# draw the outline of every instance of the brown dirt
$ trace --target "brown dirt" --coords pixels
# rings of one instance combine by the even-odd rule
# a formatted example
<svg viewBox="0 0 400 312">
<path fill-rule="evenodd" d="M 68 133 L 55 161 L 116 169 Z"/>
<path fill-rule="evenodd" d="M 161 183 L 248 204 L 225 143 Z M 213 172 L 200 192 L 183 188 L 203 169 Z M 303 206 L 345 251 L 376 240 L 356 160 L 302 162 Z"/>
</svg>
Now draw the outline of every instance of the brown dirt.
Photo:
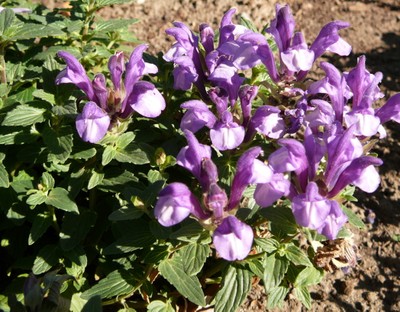
<svg viewBox="0 0 400 312">
<path fill-rule="evenodd" d="M 359 249 L 360 260 L 358 266 L 347 275 L 339 271 L 327 275 L 322 284 L 312 289 L 313 311 L 400 311 L 400 243 L 393 239 L 393 235 L 400 235 L 400 155 L 400 125 L 392 123 L 385 126 L 388 130 L 388 138 L 380 142 L 376 151 L 385 163 L 380 168 L 382 179 L 381 188 L 372 195 L 358 194 L 359 202 L 353 208 L 365 221 L 367 209 L 371 209 L 376 215 L 375 224 L 367 224 L 367 229 L 355 233 L 355 240 Z M 341 32 L 342 36 L 353 46 L 353 53 L 347 58 L 329 57 L 328 59 L 341 69 L 346 70 L 355 65 L 358 56 L 364 53 L 367 57 L 367 66 L 371 72 L 381 71 L 385 77 L 380 87 L 388 96 L 400 92 L 400 0 L 363 0 L 365 1 L 325 0 L 300 1 L 288 0 L 297 23 L 297 28 L 303 31 L 306 39 L 311 42 L 323 25 L 332 20 L 343 20 L 351 23 L 351 27 Z M 231 7 L 236 7 L 239 13 L 252 20 L 259 29 L 274 16 L 274 0 L 244 0 L 240 1 L 224 0 L 138 0 L 131 4 L 107 9 L 102 12 L 102 17 L 125 18 L 132 17 L 141 19 L 139 23 L 134 25 L 133 31 L 139 40 L 150 44 L 149 53 L 165 52 L 171 45 L 173 40 L 165 35 L 165 29 L 171 27 L 173 21 L 182 21 L 196 31 L 199 24 L 205 22 L 217 26 L 223 13 Z M 255 287 L 242 307 L 242 311 L 265 311 L 266 298 L 261 287 Z M 283 310 L 288 311 L 300 311 L 304 310 L 298 302 L 290 297 Z"/>
</svg>

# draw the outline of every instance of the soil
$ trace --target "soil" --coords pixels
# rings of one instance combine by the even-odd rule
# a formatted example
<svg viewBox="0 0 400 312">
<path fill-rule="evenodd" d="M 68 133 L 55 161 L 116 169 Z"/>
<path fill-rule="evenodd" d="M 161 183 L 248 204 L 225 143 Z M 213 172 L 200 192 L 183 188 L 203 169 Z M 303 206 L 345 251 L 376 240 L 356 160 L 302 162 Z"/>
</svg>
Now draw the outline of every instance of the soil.
<svg viewBox="0 0 400 312">
<path fill-rule="evenodd" d="M 391 123 L 385 125 L 389 136 L 378 144 L 376 151 L 385 163 L 380 168 L 382 179 L 381 187 L 373 194 L 357 193 L 358 203 L 351 208 L 367 223 L 367 230 L 355 231 L 354 239 L 357 245 L 360 259 L 356 268 L 346 274 L 341 271 L 328 274 L 320 285 L 312 289 L 313 311 L 400 311 L 400 242 L 394 238 L 400 234 L 400 147 L 398 143 L 400 139 L 400 125 Z M 372 0 L 356 1 L 334 0 L 319 0 L 303 1 L 287 0 L 295 17 L 297 29 L 302 31 L 306 39 L 312 43 L 322 26 L 333 20 L 342 20 L 350 22 L 351 27 L 341 31 L 342 37 L 353 46 L 353 51 L 349 57 L 341 58 L 332 56 L 327 58 L 343 71 L 355 66 L 358 57 L 362 54 L 366 55 L 368 69 L 373 73 L 380 71 L 385 75 L 380 87 L 387 96 L 400 92 L 400 0 Z M 236 7 L 238 14 L 251 19 L 260 30 L 275 14 L 275 2 L 270 0 L 146 0 L 138 0 L 132 3 L 105 9 L 100 14 L 105 18 L 137 18 L 141 21 L 133 26 L 132 30 L 138 39 L 149 44 L 149 53 L 167 52 L 174 40 L 165 34 L 166 29 L 172 26 L 172 21 L 182 21 L 194 30 L 198 29 L 199 24 L 207 22 L 216 28 L 224 12 L 232 7 Z M 256 285 L 243 305 L 240 311 L 266 311 L 266 297 L 261 286 Z M 305 310 L 298 301 L 290 297 L 281 311 L 301 311 Z M 373 223 L 366 222 L 368 213 L 377 215 Z"/>
</svg>

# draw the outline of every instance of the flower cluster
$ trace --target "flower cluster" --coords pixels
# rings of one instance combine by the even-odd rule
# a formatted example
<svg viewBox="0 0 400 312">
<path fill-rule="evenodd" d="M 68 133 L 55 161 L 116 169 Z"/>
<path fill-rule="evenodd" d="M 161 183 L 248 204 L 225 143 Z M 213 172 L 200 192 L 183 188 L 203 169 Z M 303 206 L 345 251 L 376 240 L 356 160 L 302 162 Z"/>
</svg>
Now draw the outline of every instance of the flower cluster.
<svg viewBox="0 0 400 312">
<path fill-rule="evenodd" d="M 393 96 L 381 108 L 374 108 L 376 101 L 383 97 L 378 85 L 382 78 L 382 73 L 371 74 L 366 69 L 364 56 L 360 57 L 357 66 L 347 73 L 342 73 L 330 63 L 324 62 L 320 64 L 326 75 L 322 80 L 305 84 L 305 79 L 315 60 L 325 52 L 347 55 L 351 52 L 351 46 L 339 36 L 338 31 L 350 25 L 341 21 L 334 21 L 323 27 L 311 46 L 307 45 L 302 33 L 295 31 L 295 22 L 288 6 L 277 5 L 275 18 L 265 30 L 275 42 L 277 48 L 275 52 L 266 36 L 231 22 L 235 12 L 232 8 L 222 17 L 218 42 L 210 25 L 201 24 L 198 36 L 182 23 L 176 23 L 166 33 L 175 37 L 176 42 L 163 58 L 174 63 L 174 88 L 187 91 L 194 85 L 201 99 L 192 99 L 180 105 L 185 112 L 180 125 L 189 143 L 177 156 L 177 163 L 191 172 L 199 182 L 203 199 L 202 204 L 186 185 L 175 181 L 161 191 L 155 209 L 156 218 L 163 226 L 172 226 L 191 215 L 212 232 L 214 245 L 220 256 L 228 260 L 244 259 L 251 250 L 254 233 L 252 229 L 234 215 L 240 204 L 244 189 L 251 184 L 256 185 L 254 199 L 260 207 L 270 207 L 283 197 L 290 200 L 293 214 L 298 225 L 315 230 L 329 239 L 335 239 L 348 218 L 341 208 L 343 200 L 341 193 L 350 184 L 366 192 L 375 192 L 381 180 L 375 168 L 383 162 L 369 153 L 371 146 L 370 138 L 378 134 L 381 138 L 386 135 L 382 125 L 389 120 L 400 121 L 400 95 Z M 199 143 L 194 134 L 203 128 L 208 128 L 209 139 L 204 140 L 216 149 L 218 153 L 241 153 L 228 197 L 225 190 L 218 185 L 218 174 L 210 146 Z M 262 66 L 272 80 L 254 84 L 248 77 L 249 70 Z M 260 137 L 265 144 L 275 140 L 279 148 L 268 155 L 264 162 L 256 158 L 264 154 L 258 143 Z M 270 88 L 269 97 L 260 97 L 262 104 L 255 107 L 254 103 L 265 84 Z"/>
<path fill-rule="evenodd" d="M 155 74 L 158 70 L 154 64 L 146 63 L 143 59 L 143 53 L 147 47 L 146 45 L 139 45 L 132 53 L 125 66 L 125 62 L 123 52 L 118 52 L 109 59 L 108 67 L 110 72 L 111 79 L 114 88 L 109 90 L 106 83 L 106 79 L 104 75 L 100 73 L 95 75 L 92 81 L 88 77 L 83 67 L 75 57 L 66 51 L 59 51 L 57 55 L 65 60 L 67 67 L 59 73 L 56 79 L 56 84 L 69 83 L 74 84 L 84 92 L 89 102 L 86 103 L 76 120 L 76 126 L 79 136 L 85 141 L 93 143 L 99 142 L 114 125 L 122 120 L 126 119 L 136 112 L 145 117 L 152 118 L 159 116 L 165 107 L 165 101 L 163 97 L 153 84 L 147 81 L 139 81 L 145 74 Z"/>
</svg>

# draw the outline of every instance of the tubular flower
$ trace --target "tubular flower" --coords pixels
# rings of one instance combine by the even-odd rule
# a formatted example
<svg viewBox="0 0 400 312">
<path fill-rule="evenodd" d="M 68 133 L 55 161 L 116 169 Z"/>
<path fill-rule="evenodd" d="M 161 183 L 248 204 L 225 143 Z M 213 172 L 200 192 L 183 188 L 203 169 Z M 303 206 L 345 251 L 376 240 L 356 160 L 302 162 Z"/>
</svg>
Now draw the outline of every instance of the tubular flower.
<svg viewBox="0 0 400 312">
<path fill-rule="evenodd" d="M 184 185 L 180 183 L 173 183 L 164 188 L 159 194 L 154 213 L 159 222 L 165 226 L 175 225 L 191 214 L 213 231 L 213 240 L 215 248 L 222 258 L 231 261 L 244 259 L 251 250 L 254 235 L 251 227 L 232 215 L 232 210 L 238 206 L 245 188 L 250 184 L 270 181 L 271 175 L 270 169 L 260 161 L 256 159 L 261 152 L 261 148 L 256 147 L 249 150 L 242 155 L 238 162 L 237 169 L 231 187 L 229 199 L 224 189 L 218 185 L 218 174 L 217 167 L 211 159 L 211 152 L 207 147 L 199 143 L 192 133 L 185 131 L 188 142 L 188 146 L 182 149 L 177 158 L 177 163 L 192 172 L 200 183 L 203 195 L 202 205 L 200 205 L 194 194 Z"/>
<path fill-rule="evenodd" d="M 165 100 L 161 94 L 152 83 L 140 80 L 144 75 L 157 73 L 157 66 L 144 62 L 143 57 L 143 53 L 147 47 L 146 45 L 139 45 L 133 51 L 127 64 L 124 63 L 124 57 L 122 52 L 118 52 L 109 59 L 108 67 L 109 69 L 113 88 L 109 90 L 106 84 L 106 80 L 103 74 L 96 74 L 92 82 L 88 77 L 83 67 L 75 57 L 69 53 L 64 51 L 58 52 L 58 56 L 65 60 L 67 66 L 56 76 L 56 84 L 71 83 L 75 85 L 85 93 L 89 101 L 84 107 L 82 113 L 78 115 L 76 122 L 78 133 L 83 140 L 88 142 L 95 143 L 99 142 L 113 125 L 123 119 L 126 119 L 136 112 L 145 117 L 152 118 L 159 116 L 165 108 Z"/>
</svg>

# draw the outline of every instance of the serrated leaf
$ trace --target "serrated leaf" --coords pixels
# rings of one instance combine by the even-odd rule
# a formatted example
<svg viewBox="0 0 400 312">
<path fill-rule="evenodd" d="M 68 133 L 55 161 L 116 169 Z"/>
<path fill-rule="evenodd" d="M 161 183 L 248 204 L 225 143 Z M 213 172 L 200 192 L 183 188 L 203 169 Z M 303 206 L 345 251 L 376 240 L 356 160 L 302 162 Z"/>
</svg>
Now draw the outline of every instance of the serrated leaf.
<svg viewBox="0 0 400 312">
<path fill-rule="evenodd" d="M 168 246 L 155 246 L 151 248 L 151 249 L 144 257 L 143 262 L 149 264 L 151 263 L 156 264 L 163 260 L 167 257 L 169 253 L 168 250 Z"/>
<path fill-rule="evenodd" d="M 175 312 L 175 309 L 174 309 L 169 301 L 165 302 L 158 300 L 154 300 L 156 301 L 152 301 L 147 307 L 147 311 L 150 312 Z"/>
<path fill-rule="evenodd" d="M 65 251 L 71 250 L 81 243 L 81 242 L 86 236 L 89 231 L 94 224 L 97 216 L 95 212 L 89 211 L 83 211 L 80 215 L 74 214 L 66 214 L 63 220 L 60 235 L 60 244 L 61 248 Z"/>
<path fill-rule="evenodd" d="M 215 312 L 225 312 L 236 311 L 238 307 L 242 304 L 251 288 L 252 273 L 242 268 L 230 265 L 224 274 L 222 282 L 222 287 L 218 292 L 215 298 Z"/>
<path fill-rule="evenodd" d="M 310 260 L 306 254 L 298 247 L 291 243 L 286 246 L 286 252 L 285 254 L 287 258 L 288 259 L 296 265 L 312 266 L 312 264 Z"/>
<path fill-rule="evenodd" d="M 279 246 L 279 242 L 276 240 L 272 238 L 255 238 L 254 241 L 256 244 L 258 246 L 264 251 L 268 253 L 271 253 L 277 250 Z"/>
<path fill-rule="evenodd" d="M 109 215 L 108 219 L 111 221 L 117 221 L 132 220 L 140 218 L 143 215 L 144 211 L 136 208 L 134 207 L 123 207 L 113 212 Z"/>
<path fill-rule="evenodd" d="M 71 127 L 67 126 L 56 130 L 56 131 L 47 126 L 43 132 L 43 139 L 49 151 L 49 162 L 57 162 L 64 163 L 68 158 L 72 151 L 73 145 L 73 135 Z"/>
<path fill-rule="evenodd" d="M 134 23 L 138 22 L 138 19 L 133 18 L 131 19 L 116 19 L 98 22 L 95 26 L 95 31 L 98 32 L 104 32 L 102 33 L 113 31 L 129 26 Z"/>
<path fill-rule="evenodd" d="M 45 202 L 48 205 L 50 205 L 62 210 L 69 212 L 74 212 L 78 214 L 79 214 L 79 210 L 78 207 L 75 202 L 70 199 L 68 191 L 64 188 L 56 187 L 50 191 L 47 198 Z"/>
<path fill-rule="evenodd" d="M 322 279 L 324 274 L 322 270 L 319 270 L 312 266 L 311 267 L 307 267 L 302 270 L 297 276 L 295 280 L 294 284 L 296 287 L 301 286 L 308 286 L 318 284 Z"/>
<path fill-rule="evenodd" d="M 0 165 L 0 187 L 8 188 L 10 184 L 9 182 L 9 178 L 8 173 L 5 167 L 1 162 Z"/>
<path fill-rule="evenodd" d="M 12 24 L 15 17 L 15 15 L 14 11 L 8 8 L 5 8 L 0 14 L 0 35 L 2 35 Z"/>
<path fill-rule="evenodd" d="M 100 8 L 106 6 L 116 5 L 121 4 L 132 2 L 134 0 L 96 0 L 95 2 L 96 8 Z"/>
<path fill-rule="evenodd" d="M 92 174 L 88 182 L 88 188 L 89 190 L 94 188 L 99 184 L 101 183 L 104 177 L 104 173 L 95 171 L 92 171 Z"/>
<path fill-rule="evenodd" d="M 120 162 L 136 164 L 136 165 L 140 165 L 149 163 L 150 161 L 146 153 L 142 148 L 141 146 L 135 143 L 131 143 L 128 145 L 123 149 L 121 149 L 117 148 L 115 156 L 115 159 Z"/>
<path fill-rule="evenodd" d="M 281 308 L 284 301 L 289 291 L 290 290 L 286 287 L 282 286 L 278 286 L 278 287 L 273 288 L 268 294 L 267 308 L 271 309 L 276 307 L 280 307 Z"/>
<path fill-rule="evenodd" d="M 47 198 L 47 196 L 44 192 L 40 191 L 37 191 L 29 196 L 26 201 L 27 204 L 34 207 L 41 204 L 45 202 Z"/>
<path fill-rule="evenodd" d="M 297 223 L 296 223 L 291 209 L 284 207 L 269 207 L 258 210 L 260 214 L 271 222 L 271 233 L 279 237 L 285 237 L 288 235 L 293 235 L 297 233 Z"/>
<path fill-rule="evenodd" d="M 63 253 L 65 257 L 64 264 L 67 274 L 68 274 L 75 277 L 76 278 L 81 277 L 85 272 L 86 267 L 88 263 L 86 254 L 84 249 L 80 246 L 75 246 L 77 247 L 73 249 L 66 252 L 64 251 Z"/>
<path fill-rule="evenodd" d="M 7 113 L 2 123 L 3 126 L 26 126 L 31 125 L 35 123 L 43 122 L 45 120 L 44 115 L 46 111 L 45 109 L 32 107 L 27 105 L 18 105 L 16 108 Z"/>
<path fill-rule="evenodd" d="M 294 288 L 294 294 L 298 300 L 300 300 L 304 306 L 308 309 L 311 309 L 312 305 L 311 304 L 312 301 L 310 293 L 307 287 L 303 286 L 302 287 L 298 287 Z"/>
<path fill-rule="evenodd" d="M 263 262 L 264 270 L 264 276 L 263 278 L 264 282 L 264 286 L 267 292 L 274 288 L 274 287 L 279 286 L 285 275 L 288 269 L 289 263 L 287 259 L 278 257 L 274 254 L 272 254 L 264 259 L 264 264 Z"/>
<path fill-rule="evenodd" d="M 341 207 L 343 211 L 346 215 L 348 219 L 349 223 L 356 227 L 360 229 L 365 229 L 366 226 L 359 216 L 358 216 L 350 209 L 342 205 Z"/>
<path fill-rule="evenodd" d="M 59 263 L 58 262 L 58 249 L 56 245 L 47 245 L 44 247 L 39 251 L 32 268 L 32 271 L 35 275 L 39 275 L 44 273 L 48 271 L 54 266 Z"/>
<path fill-rule="evenodd" d="M 55 104 L 55 98 L 53 94 L 48 93 L 41 89 L 38 89 L 33 92 L 33 96 L 49 103 L 53 105 Z"/>
<path fill-rule="evenodd" d="M 116 143 L 116 147 L 119 149 L 123 149 L 135 139 L 135 134 L 132 132 L 126 132 L 124 133 L 118 137 Z"/>
<path fill-rule="evenodd" d="M 127 222 L 120 221 L 117 225 L 118 229 L 122 235 L 114 241 L 111 245 L 107 246 L 104 250 L 104 254 L 116 254 L 127 253 L 144 247 L 149 246 L 154 243 L 155 239 L 150 230 L 148 222 L 144 222 L 140 219 Z"/>
<path fill-rule="evenodd" d="M 89 298 L 89 299 L 85 304 L 82 309 L 81 312 L 95 312 L 102 311 L 102 304 L 101 297 L 97 295 Z"/>
<path fill-rule="evenodd" d="M 116 149 L 112 146 L 109 145 L 108 147 L 107 145 L 103 152 L 102 157 L 102 165 L 105 166 L 111 162 L 115 157 L 117 153 Z"/>
<path fill-rule="evenodd" d="M 76 159 L 80 159 L 87 160 L 95 156 L 97 152 L 97 150 L 93 147 L 78 151 L 76 151 L 76 146 L 74 146 L 74 153 L 70 155 L 70 158 Z"/>
<path fill-rule="evenodd" d="M 185 246 L 178 251 L 177 255 L 180 257 L 183 264 L 183 267 L 186 273 L 192 276 L 195 275 L 201 271 L 206 260 L 210 253 L 210 249 L 209 245 L 204 245 L 196 243 L 190 244 Z"/>
<path fill-rule="evenodd" d="M 126 271 L 122 270 L 118 270 L 112 272 L 102 279 L 95 285 L 89 289 L 82 293 L 81 298 L 85 299 L 89 299 L 94 296 L 99 296 L 103 299 L 115 297 L 124 295 L 132 293 L 136 289 L 140 286 L 140 282 L 133 275 Z"/>
<path fill-rule="evenodd" d="M 54 27 L 50 25 L 44 25 L 29 23 L 23 23 L 12 35 L 11 39 L 14 40 L 23 40 L 37 38 L 41 38 L 51 36 L 62 36 L 66 34 L 62 31 L 62 30 L 57 27 Z"/>
<path fill-rule="evenodd" d="M 202 290 L 200 282 L 196 276 L 189 276 L 184 270 L 182 262 L 178 259 L 174 258 L 170 258 L 161 262 L 158 268 L 161 275 L 166 279 L 177 289 L 179 293 L 190 301 L 200 306 L 205 306 L 205 301 L 204 294 Z"/>
<path fill-rule="evenodd" d="M 48 190 L 54 188 L 55 184 L 55 180 L 50 173 L 46 172 L 43 172 L 41 179 L 41 184 Z"/>
<path fill-rule="evenodd" d="M 29 236 L 28 241 L 28 245 L 31 245 L 35 243 L 47 230 L 50 226 L 52 222 L 52 216 L 48 213 L 40 213 L 35 216 Z"/>
</svg>

